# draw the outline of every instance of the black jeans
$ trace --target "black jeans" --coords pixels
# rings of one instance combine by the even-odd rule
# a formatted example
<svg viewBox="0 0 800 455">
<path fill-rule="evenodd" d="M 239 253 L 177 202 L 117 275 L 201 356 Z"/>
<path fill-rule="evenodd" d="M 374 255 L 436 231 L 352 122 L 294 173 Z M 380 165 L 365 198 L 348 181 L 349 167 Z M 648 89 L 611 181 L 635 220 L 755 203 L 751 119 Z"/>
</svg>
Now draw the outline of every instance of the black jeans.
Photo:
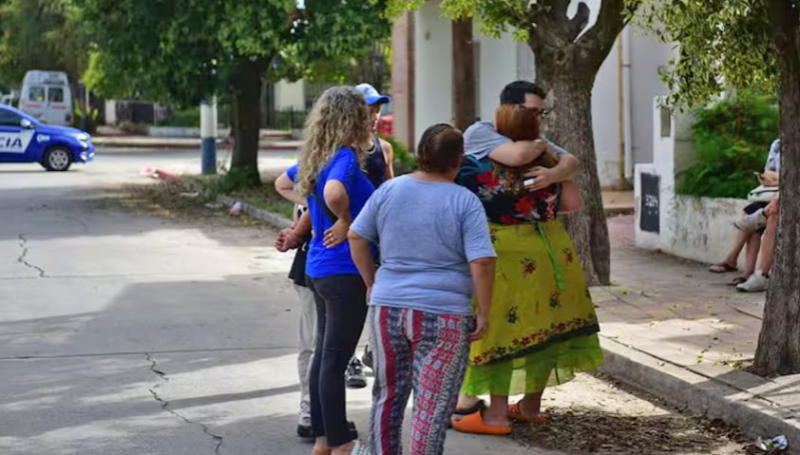
<svg viewBox="0 0 800 455">
<path fill-rule="evenodd" d="M 307 283 L 315 295 L 317 314 L 317 329 L 316 346 L 310 373 L 309 387 L 310 391 L 312 429 L 315 436 L 326 436 L 329 447 L 336 447 L 354 440 L 347 426 L 345 395 L 345 371 L 354 353 L 362 332 L 367 312 L 365 284 L 359 275 L 339 275 L 322 278 L 307 278 Z"/>
</svg>

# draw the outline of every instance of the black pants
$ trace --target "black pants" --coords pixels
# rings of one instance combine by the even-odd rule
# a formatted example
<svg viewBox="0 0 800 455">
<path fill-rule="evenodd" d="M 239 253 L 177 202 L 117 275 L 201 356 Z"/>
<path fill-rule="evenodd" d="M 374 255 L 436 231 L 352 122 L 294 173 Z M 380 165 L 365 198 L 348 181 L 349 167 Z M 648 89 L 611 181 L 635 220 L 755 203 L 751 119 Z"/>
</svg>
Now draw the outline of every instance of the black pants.
<svg viewBox="0 0 800 455">
<path fill-rule="evenodd" d="M 362 332 L 367 312 L 366 297 L 366 288 L 361 277 L 357 275 L 339 275 L 325 278 L 308 278 L 307 281 L 315 296 L 317 313 L 317 329 L 316 346 L 309 380 L 312 428 L 315 436 L 325 436 L 329 445 L 333 448 L 354 440 L 347 426 L 345 395 L 345 371 L 354 353 Z"/>
</svg>

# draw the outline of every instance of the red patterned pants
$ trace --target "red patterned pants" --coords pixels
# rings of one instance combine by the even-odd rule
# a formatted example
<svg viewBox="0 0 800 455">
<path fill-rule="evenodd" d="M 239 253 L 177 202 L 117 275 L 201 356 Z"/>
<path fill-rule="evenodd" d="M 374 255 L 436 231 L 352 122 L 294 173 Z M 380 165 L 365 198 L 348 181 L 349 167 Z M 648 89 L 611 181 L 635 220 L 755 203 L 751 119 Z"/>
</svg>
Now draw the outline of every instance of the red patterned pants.
<svg viewBox="0 0 800 455">
<path fill-rule="evenodd" d="M 375 375 L 370 441 L 375 455 L 399 455 L 403 453 L 401 440 L 403 419 L 410 394 L 414 392 L 412 422 L 411 455 L 439 455 L 443 453 L 446 431 L 454 409 L 467 366 L 469 351 L 468 336 L 474 325 L 473 316 L 436 314 L 407 309 L 388 307 L 371 307 L 367 321 L 371 329 L 371 345 L 373 349 Z"/>
</svg>

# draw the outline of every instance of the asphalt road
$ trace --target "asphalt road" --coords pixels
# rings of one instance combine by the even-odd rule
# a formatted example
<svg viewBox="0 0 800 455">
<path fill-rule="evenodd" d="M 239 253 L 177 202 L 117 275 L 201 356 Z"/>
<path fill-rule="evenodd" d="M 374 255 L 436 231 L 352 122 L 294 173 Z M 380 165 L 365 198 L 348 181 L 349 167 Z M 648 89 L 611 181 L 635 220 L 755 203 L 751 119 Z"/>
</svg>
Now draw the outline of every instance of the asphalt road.
<svg viewBox="0 0 800 455">
<path fill-rule="evenodd" d="M 291 258 L 272 250 L 273 231 L 193 225 L 124 212 L 102 202 L 105 192 L 119 183 L 143 181 L 139 173 L 145 165 L 176 171 L 197 171 L 200 157 L 191 152 L 100 150 L 96 162 L 65 173 L 46 173 L 37 165 L 0 165 L 0 455 L 217 454 L 306 455 L 312 449 L 294 436 L 299 397 L 295 358 L 295 327 L 298 314 L 295 296 L 286 277 Z M 451 451 L 465 455 L 538 453 L 505 439 L 482 439 L 451 434 L 447 443 Z M 366 389 L 348 393 L 350 413 L 361 429 L 366 429 L 370 403 L 370 392 Z M 267 172 L 279 172 L 295 160 L 293 153 L 262 153 L 261 167 Z"/>
</svg>

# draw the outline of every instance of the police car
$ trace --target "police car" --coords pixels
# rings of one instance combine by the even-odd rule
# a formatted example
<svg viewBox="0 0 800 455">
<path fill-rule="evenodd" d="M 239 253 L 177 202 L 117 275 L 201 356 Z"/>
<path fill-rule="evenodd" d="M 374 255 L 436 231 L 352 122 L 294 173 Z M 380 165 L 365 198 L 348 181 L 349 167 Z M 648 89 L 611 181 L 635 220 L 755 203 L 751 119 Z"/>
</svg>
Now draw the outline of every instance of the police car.
<svg viewBox="0 0 800 455">
<path fill-rule="evenodd" d="M 88 162 L 93 160 L 95 152 L 95 147 L 87 133 L 77 129 L 63 126 L 47 125 L 9 106 L 0 104 L 0 163 L 39 163 L 49 171 L 67 171 L 74 162 Z"/>
</svg>

